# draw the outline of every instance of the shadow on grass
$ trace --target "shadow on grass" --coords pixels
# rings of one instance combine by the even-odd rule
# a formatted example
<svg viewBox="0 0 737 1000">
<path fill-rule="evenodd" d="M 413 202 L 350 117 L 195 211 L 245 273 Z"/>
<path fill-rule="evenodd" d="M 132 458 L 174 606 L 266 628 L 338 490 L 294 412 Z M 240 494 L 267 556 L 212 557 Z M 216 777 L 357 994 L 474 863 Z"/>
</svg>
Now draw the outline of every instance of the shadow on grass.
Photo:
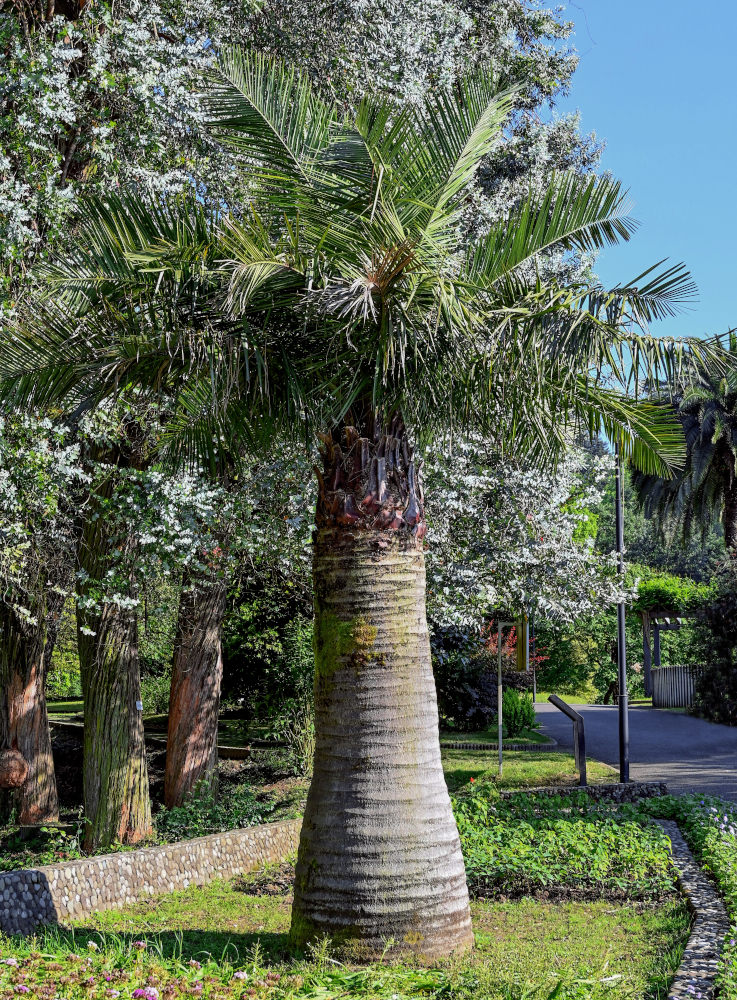
<svg viewBox="0 0 737 1000">
<path fill-rule="evenodd" d="M 307 956 L 305 952 L 290 945 L 288 932 L 256 931 L 252 932 L 222 931 L 195 928 L 154 931 L 149 932 L 142 928 L 136 931 L 105 930 L 95 926 L 77 925 L 71 928 L 62 926 L 48 927 L 39 932 L 39 939 L 57 949 L 81 952 L 86 950 L 88 942 L 93 941 L 103 947 L 112 947 L 124 952 L 136 952 L 136 942 L 144 942 L 149 955 L 157 956 L 166 961 L 181 961 L 185 963 L 192 959 L 203 961 L 204 956 L 210 956 L 216 961 L 237 964 L 257 954 L 260 960 L 272 963 L 304 960 Z"/>
</svg>

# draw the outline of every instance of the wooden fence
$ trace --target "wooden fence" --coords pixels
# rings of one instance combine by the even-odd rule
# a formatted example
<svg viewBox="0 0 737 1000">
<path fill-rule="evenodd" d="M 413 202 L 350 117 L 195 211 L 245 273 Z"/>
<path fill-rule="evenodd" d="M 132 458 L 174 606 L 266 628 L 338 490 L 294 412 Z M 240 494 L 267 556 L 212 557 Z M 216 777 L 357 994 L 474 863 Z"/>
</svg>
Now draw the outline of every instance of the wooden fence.
<svg viewBox="0 0 737 1000">
<path fill-rule="evenodd" d="M 691 707 L 694 702 L 694 677 L 692 669 L 686 666 L 678 665 L 679 666 L 658 667 L 652 669 L 653 699 L 653 706 L 660 708 Z"/>
</svg>

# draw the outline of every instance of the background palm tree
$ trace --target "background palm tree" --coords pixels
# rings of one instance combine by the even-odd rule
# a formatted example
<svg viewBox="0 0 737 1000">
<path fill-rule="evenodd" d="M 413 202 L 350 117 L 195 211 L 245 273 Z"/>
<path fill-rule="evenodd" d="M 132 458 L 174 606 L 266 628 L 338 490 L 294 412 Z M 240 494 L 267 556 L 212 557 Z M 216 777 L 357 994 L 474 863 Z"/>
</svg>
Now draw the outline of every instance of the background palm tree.
<svg viewBox="0 0 737 1000">
<path fill-rule="evenodd" d="M 680 532 L 686 540 L 699 529 L 704 536 L 716 519 L 722 520 L 725 546 L 729 550 L 737 550 L 737 476 L 735 465 L 737 454 L 737 386 L 729 373 L 716 373 L 696 361 L 689 383 L 678 387 L 673 396 L 673 408 L 683 427 L 687 448 L 686 463 L 673 477 L 660 477 L 636 471 L 633 476 L 633 483 L 647 514 L 658 518 L 665 529 Z M 726 338 L 726 349 L 733 358 L 737 357 L 737 335 L 731 331 Z"/>
<path fill-rule="evenodd" d="M 139 192 L 88 204 L 78 242 L 45 275 L 55 296 L 35 309 L 2 356 L 7 393 L 21 403 L 43 406 L 60 399 L 98 401 L 123 389 L 166 395 L 172 412 L 161 437 L 161 456 L 216 470 L 223 451 L 272 446 L 280 432 L 320 435 L 322 452 L 314 545 L 316 752 L 299 853 L 292 932 L 298 942 L 324 934 L 354 942 L 366 954 L 381 953 L 390 938 L 396 947 L 435 956 L 470 946 L 472 939 L 463 860 L 440 763 L 437 711 L 425 613 L 424 496 L 412 438 L 425 440 L 454 428 L 479 430 L 500 449 L 554 462 L 572 425 L 605 431 L 650 472 L 667 474 L 683 450 L 678 424 L 658 406 L 635 404 L 618 390 L 636 376 L 667 377 L 683 350 L 636 330 L 653 317 L 670 314 L 692 288 L 681 267 L 607 292 L 598 286 L 563 287 L 541 276 L 535 262 L 551 248 L 590 249 L 628 237 L 633 227 L 618 183 L 562 177 L 473 247 L 464 242 L 461 224 L 466 186 L 481 161 L 500 140 L 511 100 L 490 75 L 476 75 L 405 110 L 367 99 L 347 124 L 285 65 L 233 51 L 224 56 L 211 95 L 212 128 L 251 161 L 252 202 L 226 218 L 208 217 L 194 198 L 163 204 Z"/>
</svg>

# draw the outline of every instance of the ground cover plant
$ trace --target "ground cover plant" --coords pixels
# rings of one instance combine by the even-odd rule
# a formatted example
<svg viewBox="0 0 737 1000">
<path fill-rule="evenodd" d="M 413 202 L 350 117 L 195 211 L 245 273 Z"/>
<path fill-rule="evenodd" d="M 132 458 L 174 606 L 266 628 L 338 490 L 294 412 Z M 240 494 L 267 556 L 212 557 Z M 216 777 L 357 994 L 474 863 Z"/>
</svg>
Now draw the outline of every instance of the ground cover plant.
<svg viewBox="0 0 737 1000">
<path fill-rule="evenodd" d="M 486 778 L 481 780 L 471 794 L 467 790 L 454 800 L 454 810 L 458 822 L 470 892 L 473 897 L 518 897 L 539 893 L 556 898 L 656 899 L 675 894 L 675 880 L 668 837 L 658 826 L 601 809 L 589 810 L 586 802 L 577 807 L 585 793 L 563 797 L 516 795 L 506 800 L 500 799 Z"/>
</svg>

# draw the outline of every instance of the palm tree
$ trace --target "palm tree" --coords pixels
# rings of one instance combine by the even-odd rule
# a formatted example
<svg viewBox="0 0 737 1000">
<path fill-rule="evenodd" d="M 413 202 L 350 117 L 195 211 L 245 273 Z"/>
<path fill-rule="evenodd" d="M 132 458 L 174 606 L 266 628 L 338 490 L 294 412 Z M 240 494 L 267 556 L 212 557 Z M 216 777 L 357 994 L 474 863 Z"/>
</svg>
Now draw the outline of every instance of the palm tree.
<svg viewBox="0 0 737 1000">
<path fill-rule="evenodd" d="M 695 363 L 689 383 L 677 385 L 672 397 L 674 410 L 683 427 L 687 448 L 686 464 L 675 475 L 667 478 L 637 472 L 633 473 L 633 484 L 648 515 L 657 517 L 663 525 L 681 531 L 684 540 L 689 538 L 698 525 L 704 536 L 717 518 L 723 525 L 725 546 L 729 550 L 737 550 L 737 476 L 735 466 L 737 455 L 737 389 L 733 378 L 727 374 L 713 371 L 706 365 Z M 733 358 L 737 357 L 737 335 L 731 331 L 726 338 L 726 350 Z"/>
<path fill-rule="evenodd" d="M 474 75 L 400 112 L 380 100 L 366 99 L 348 124 L 313 94 L 308 82 L 279 63 L 233 51 L 224 56 L 209 99 L 213 131 L 251 162 L 252 202 L 226 217 L 209 216 L 194 198 L 164 205 L 138 191 L 88 204 L 76 245 L 45 274 L 56 297 L 36 309 L 4 354 L 4 372 L 16 400 L 41 405 L 60 398 L 98 400 L 127 387 L 168 395 L 174 414 L 162 433 L 161 456 L 216 469 L 224 448 L 269 447 L 279 432 L 319 433 L 322 453 L 314 544 L 316 755 L 300 843 L 292 924 L 297 943 L 325 934 L 352 943 L 366 955 L 381 953 L 390 939 L 396 948 L 438 957 L 472 944 L 464 866 L 440 759 L 437 711 L 425 612 L 424 497 L 412 438 L 427 439 L 452 427 L 477 429 L 505 447 L 542 459 L 561 450 L 572 422 L 607 431 L 648 471 L 665 473 L 677 464 L 682 448 L 677 426 L 656 407 L 636 405 L 615 389 L 631 376 L 669 372 L 683 349 L 636 331 L 652 317 L 671 314 L 692 287 L 680 267 L 607 292 L 598 286 L 566 288 L 541 277 L 535 265 L 550 248 L 589 249 L 628 238 L 633 226 L 617 183 L 559 177 L 541 202 L 532 200 L 475 246 L 467 246 L 461 228 L 465 189 L 484 156 L 499 142 L 512 99 L 487 75 Z"/>
</svg>

